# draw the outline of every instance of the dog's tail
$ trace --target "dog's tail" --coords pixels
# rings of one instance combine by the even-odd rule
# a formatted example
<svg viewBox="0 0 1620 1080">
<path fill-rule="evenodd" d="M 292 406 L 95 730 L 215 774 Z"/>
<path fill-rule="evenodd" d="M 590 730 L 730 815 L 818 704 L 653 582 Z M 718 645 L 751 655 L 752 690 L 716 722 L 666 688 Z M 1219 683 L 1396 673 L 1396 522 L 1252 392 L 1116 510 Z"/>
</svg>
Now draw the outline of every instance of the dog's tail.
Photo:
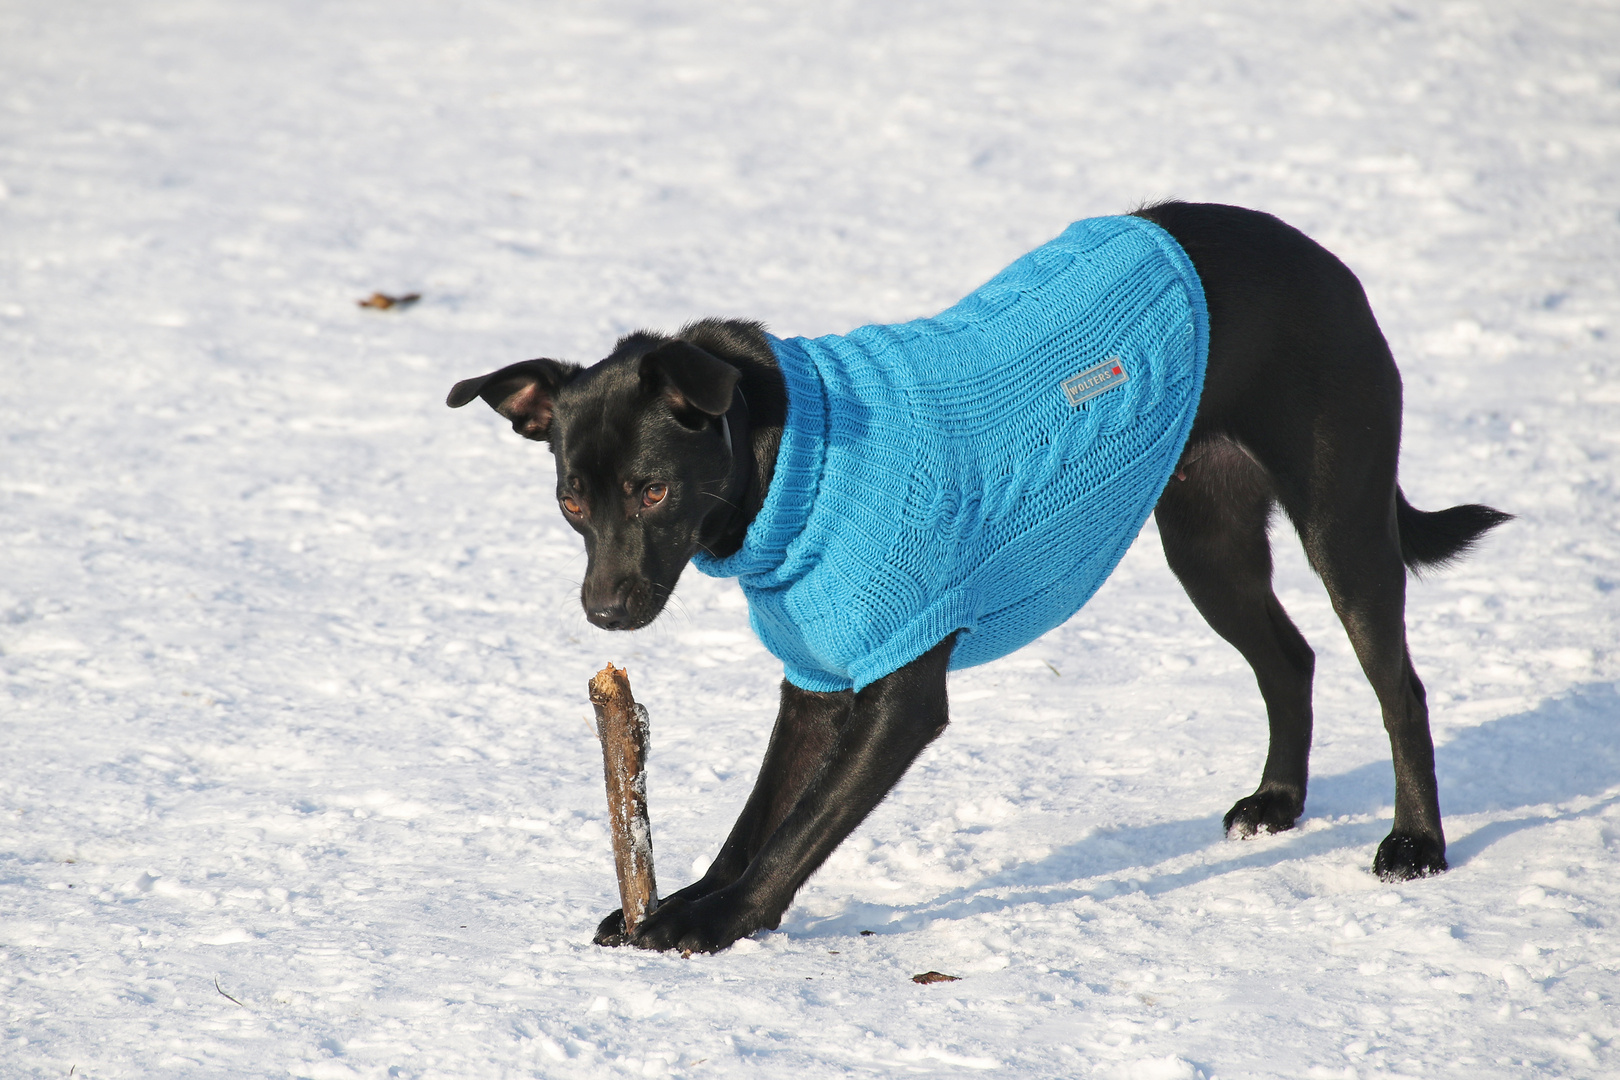
<svg viewBox="0 0 1620 1080">
<path fill-rule="evenodd" d="M 1485 532 L 1512 519 L 1513 515 L 1479 504 L 1465 504 L 1434 512 L 1419 511 L 1410 504 L 1398 488 L 1396 514 L 1403 562 L 1413 571 L 1444 567 L 1466 555 Z"/>
</svg>

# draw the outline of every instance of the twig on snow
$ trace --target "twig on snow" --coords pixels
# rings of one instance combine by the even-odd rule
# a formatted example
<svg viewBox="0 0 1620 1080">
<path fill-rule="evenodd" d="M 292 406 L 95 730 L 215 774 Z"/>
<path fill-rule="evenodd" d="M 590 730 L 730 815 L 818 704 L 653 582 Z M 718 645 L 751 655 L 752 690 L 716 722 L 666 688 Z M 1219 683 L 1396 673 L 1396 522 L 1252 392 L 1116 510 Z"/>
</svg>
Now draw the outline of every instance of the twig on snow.
<svg viewBox="0 0 1620 1080">
<path fill-rule="evenodd" d="M 240 1007 L 247 1008 L 241 1001 L 224 991 L 221 987 L 217 976 L 214 981 L 214 985 L 219 994 Z"/>
<path fill-rule="evenodd" d="M 589 685 L 590 699 L 597 715 L 597 730 L 602 746 L 614 852 L 626 936 L 633 932 L 637 924 L 655 909 L 658 903 L 646 798 L 645 769 L 648 735 L 648 712 L 634 701 L 625 670 L 614 668 L 611 663 L 592 678 Z"/>
</svg>

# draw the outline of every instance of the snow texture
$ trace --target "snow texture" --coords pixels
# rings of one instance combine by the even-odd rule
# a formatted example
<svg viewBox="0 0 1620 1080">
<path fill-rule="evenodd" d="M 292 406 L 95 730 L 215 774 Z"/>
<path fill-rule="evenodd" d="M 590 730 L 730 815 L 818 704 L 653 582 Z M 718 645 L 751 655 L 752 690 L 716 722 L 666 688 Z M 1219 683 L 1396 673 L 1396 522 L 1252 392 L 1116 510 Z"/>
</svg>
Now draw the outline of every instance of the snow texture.
<svg viewBox="0 0 1620 1080">
<path fill-rule="evenodd" d="M 1289 3 L 1269 0 L 827 4 L 312 0 L 8 0 L 0 15 L 0 974 L 4 1077 L 513 1077 L 941 1075 L 1150 1078 L 1613 1075 L 1620 1071 L 1620 359 L 1620 10 L 1609 0 Z M 700 871 L 744 800 L 773 718 L 779 669 L 750 634 L 736 584 L 688 574 L 669 613 L 634 637 L 592 631 L 576 601 L 583 553 L 554 506 L 549 455 L 489 412 L 443 408 L 450 383 L 536 354 L 593 361 L 624 331 L 718 314 L 763 318 L 776 334 L 820 334 L 936 312 L 1070 221 L 1170 195 L 1262 207 L 1305 229 L 1361 274 L 1406 377 L 1405 489 L 1422 509 L 1480 500 L 1520 515 L 1458 567 L 1413 584 L 1407 617 L 1416 667 L 1429 688 L 1452 871 L 1436 879 L 1384 886 L 1367 869 L 1391 818 L 1392 768 L 1373 698 L 1288 528 L 1277 528 L 1279 594 L 1319 653 L 1313 785 L 1300 829 L 1240 843 L 1221 836 L 1220 814 L 1259 777 L 1266 729 L 1250 671 L 1200 620 L 1165 567 L 1151 525 L 1082 614 L 1012 657 L 952 677 L 954 725 L 801 894 L 779 930 L 690 961 L 589 944 L 616 891 L 586 680 L 608 659 L 628 667 L 653 717 L 650 800 L 668 890 Z M 424 294 L 403 312 L 357 308 L 376 289 Z M 931 968 L 962 980 L 914 985 Z"/>
</svg>

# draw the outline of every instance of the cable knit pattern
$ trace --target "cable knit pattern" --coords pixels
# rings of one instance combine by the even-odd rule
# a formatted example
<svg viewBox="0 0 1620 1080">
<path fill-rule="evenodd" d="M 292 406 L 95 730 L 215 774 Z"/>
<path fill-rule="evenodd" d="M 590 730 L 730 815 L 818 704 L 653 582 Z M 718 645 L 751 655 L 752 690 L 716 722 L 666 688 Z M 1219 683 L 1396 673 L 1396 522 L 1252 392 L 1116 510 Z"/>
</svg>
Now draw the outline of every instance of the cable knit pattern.
<svg viewBox="0 0 1620 1080">
<path fill-rule="evenodd" d="M 752 626 L 796 686 L 815 691 L 857 690 L 910 662 L 956 631 L 952 669 L 984 663 L 1021 647 L 1078 612 L 1117 564 L 1147 518 L 1177 462 L 1197 409 L 1207 356 L 1208 318 L 1201 286 L 1188 258 L 1168 233 L 1138 217 L 1080 220 L 938 316 L 897 325 L 863 327 L 847 335 L 771 340 L 786 383 L 789 410 L 771 488 L 738 553 L 722 560 L 700 555 L 693 561 L 706 575 L 738 577 L 749 603 Z M 1124 381 L 1074 405 L 1063 382 L 1100 365 L 1104 377 L 1120 367 Z"/>
</svg>

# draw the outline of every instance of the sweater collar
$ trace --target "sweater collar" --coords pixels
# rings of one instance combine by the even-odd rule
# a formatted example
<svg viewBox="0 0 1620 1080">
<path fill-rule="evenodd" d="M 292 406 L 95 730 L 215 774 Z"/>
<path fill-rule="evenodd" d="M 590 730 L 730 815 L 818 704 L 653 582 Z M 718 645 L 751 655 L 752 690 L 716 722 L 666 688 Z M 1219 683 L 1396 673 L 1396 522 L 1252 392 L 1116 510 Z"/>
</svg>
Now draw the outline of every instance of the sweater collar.
<svg viewBox="0 0 1620 1080">
<path fill-rule="evenodd" d="M 782 375 L 788 399 L 787 415 L 771 481 L 762 507 L 748 527 L 741 548 L 730 557 L 716 558 L 701 551 L 691 560 L 701 573 L 714 577 L 739 577 L 760 585 L 770 585 L 775 578 L 785 582 L 795 576 L 790 565 L 790 546 L 802 533 L 811 512 L 826 453 L 827 412 L 826 391 L 801 339 L 780 339 L 767 335 Z"/>
</svg>

